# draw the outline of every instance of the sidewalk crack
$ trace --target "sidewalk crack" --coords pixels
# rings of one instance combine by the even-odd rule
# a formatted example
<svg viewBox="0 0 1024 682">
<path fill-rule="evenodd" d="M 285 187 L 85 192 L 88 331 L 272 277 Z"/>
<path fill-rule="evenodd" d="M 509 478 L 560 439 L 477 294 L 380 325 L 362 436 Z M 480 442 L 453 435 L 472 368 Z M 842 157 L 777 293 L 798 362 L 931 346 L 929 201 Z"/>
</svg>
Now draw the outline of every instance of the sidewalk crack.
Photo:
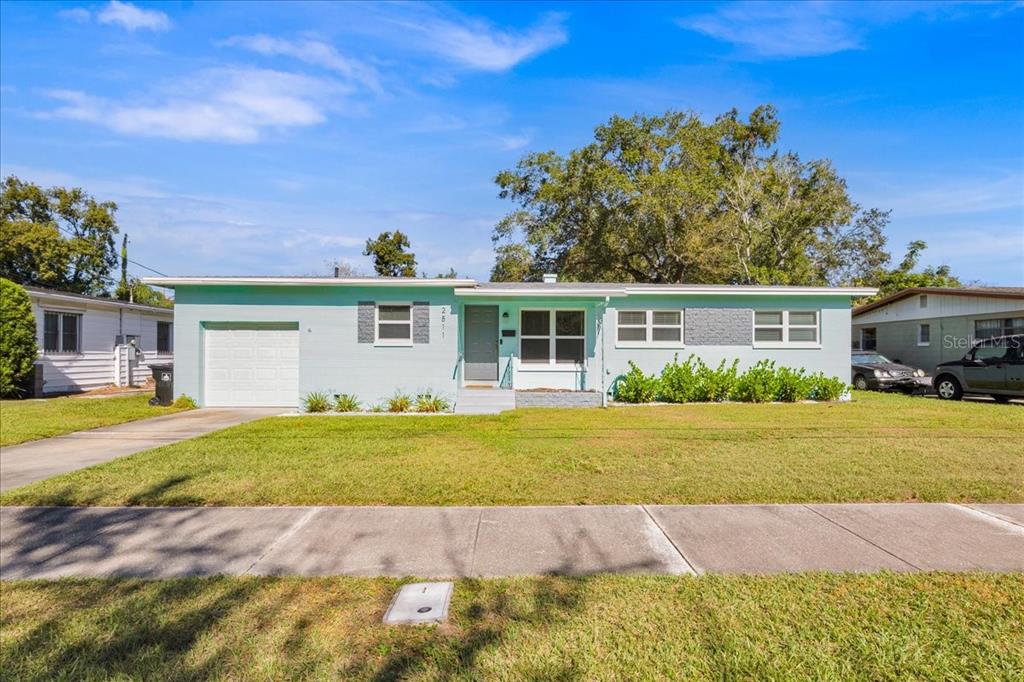
<svg viewBox="0 0 1024 682">
<path fill-rule="evenodd" d="M 471 555 L 471 561 L 469 575 L 471 577 L 475 577 L 475 564 L 477 553 L 477 549 L 484 510 L 482 507 L 479 511 L 478 516 L 474 540 Z"/>
<path fill-rule="evenodd" d="M 280 545 L 293 536 L 324 508 L 320 507 L 314 507 L 307 510 L 305 514 L 294 522 L 289 528 L 271 542 L 264 550 L 241 574 L 246 575 L 251 574 L 254 567 L 262 561 Z"/>
<path fill-rule="evenodd" d="M 655 526 L 661 533 L 666 540 L 672 547 L 689 569 L 693 575 L 697 576 L 702 575 L 702 571 L 698 571 L 696 567 L 693 565 L 680 548 L 672 539 L 661 525 L 650 512 L 646 505 L 641 504 L 640 507 Z"/>
<path fill-rule="evenodd" d="M 924 570 L 922 568 L 863 536 L 806 504 L 803 507 L 827 521 L 890 556 L 918 571 Z"/>
</svg>

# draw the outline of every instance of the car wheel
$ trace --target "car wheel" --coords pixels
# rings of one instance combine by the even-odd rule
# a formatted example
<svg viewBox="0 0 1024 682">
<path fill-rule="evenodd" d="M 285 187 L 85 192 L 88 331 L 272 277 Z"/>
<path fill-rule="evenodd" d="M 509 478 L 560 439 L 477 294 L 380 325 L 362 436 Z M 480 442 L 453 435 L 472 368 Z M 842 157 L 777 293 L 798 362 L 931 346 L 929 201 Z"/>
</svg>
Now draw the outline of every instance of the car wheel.
<svg viewBox="0 0 1024 682">
<path fill-rule="evenodd" d="M 854 388 L 858 390 L 868 390 L 868 384 L 866 379 L 863 375 L 859 374 L 854 377 Z"/>
<path fill-rule="evenodd" d="M 1011 400 L 1010 396 L 1003 395 L 994 395 L 990 396 L 995 400 L 995 402 L 1003 404 L 1007 403 Z"/>
<path fill-rule="evenodd" d="M 963 390 L 959 382 L 954 378 L 950 376 L 942 376 L 936 382 L 936 393 L 940 399 L 949 400 L 960 400 L 963 395 Z"/>
</svg>

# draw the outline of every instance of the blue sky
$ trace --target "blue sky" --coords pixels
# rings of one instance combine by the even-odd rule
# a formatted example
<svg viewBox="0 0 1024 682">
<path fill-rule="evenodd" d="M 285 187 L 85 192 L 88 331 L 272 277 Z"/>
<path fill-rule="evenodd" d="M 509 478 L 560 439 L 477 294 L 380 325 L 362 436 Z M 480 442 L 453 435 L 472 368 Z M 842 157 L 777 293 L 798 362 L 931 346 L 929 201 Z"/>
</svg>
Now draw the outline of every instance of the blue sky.
<svg viewBox="0 0 1024 682">
<path fill-rule="evenodd" d="M 74 184 L 120 205 L 119 222 L 132 239 L 132 258 L 168 274 L 326 274 L 325 261 L 336 258 L 370 271 L 361 249 L 367 237 L 396 227 L 409 234 L 422 269 L 431 275 L 453 266 L 461 275 L 486 278 L 492 260 L 490 228 L 512 206 L 498 199 L 493 177 L 529 150 L 567 151 L 591 140 L 593 127 L 611 116 L 689 108 L 710 117 L 735 106 L 745 113 L 762 102 L 777 105 L 783 125 L 780 145 L 806 158 L 832 158 L 857 203 L 894 211 L 889 242 L 897 260 L 910 239 L 928 240 L 927 263 L 948 263 L 964 278 L 987 284 L 1024 285 L 1024 7 L 1019 3 L 906 3 L 466 4 L 26 3 L 3 2 L 0 8 L 0 170 L 43 184 Z"/>
</svg>

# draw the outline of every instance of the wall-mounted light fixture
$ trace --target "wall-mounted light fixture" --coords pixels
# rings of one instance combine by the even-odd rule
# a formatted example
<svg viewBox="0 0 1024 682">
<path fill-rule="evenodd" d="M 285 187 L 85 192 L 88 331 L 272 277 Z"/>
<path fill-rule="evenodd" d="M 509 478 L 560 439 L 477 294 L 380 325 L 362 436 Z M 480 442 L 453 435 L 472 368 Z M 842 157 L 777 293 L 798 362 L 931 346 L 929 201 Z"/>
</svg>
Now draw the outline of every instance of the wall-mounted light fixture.
<svg viewBox="0 0 1024 682">
<path fill-rule="evenodd" d="M 507 319 L 509 318 L 509 314 L 508 311 L 506 311 L 502 313 L 502 317 L 503 319 Z"/>
</svg>

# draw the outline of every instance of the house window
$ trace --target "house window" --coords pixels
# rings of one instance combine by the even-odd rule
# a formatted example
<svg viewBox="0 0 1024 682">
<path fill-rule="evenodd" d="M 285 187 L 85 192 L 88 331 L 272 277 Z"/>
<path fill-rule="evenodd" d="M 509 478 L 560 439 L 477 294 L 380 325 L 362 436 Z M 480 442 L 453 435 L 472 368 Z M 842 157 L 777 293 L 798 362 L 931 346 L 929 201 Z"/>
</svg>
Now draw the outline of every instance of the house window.
<svg viewBox="0 0 1024 682">
<path fill-rule="evenodd" d="M 377 304 L 376 309 L 376 338 L 375 342 L 379 345 L 412 345 L 412 325 L 411 304 Z"/>
<path fill-rule="evenodd" d="M 654 346 L 681 346 L 683 339 L 683 314 L 681 310 L 619 310 L 617 314 L 616 337 L 617 345 L 625 347 Z"/>
<path fill-rule="evenodd" d="M 876 328 L 863 328 L 861 331 L 861 350 L 870 351 L 877 350 L 877 339 Z"/>
<path fill-rule="evenodd" d="M 918 335 L 917 346 L 926 346 L 930 345 L 930 324 L 918 324 Z"/>
<path fill-rule="evenodd" d="M 75 353 L 80 352 L 81 315 L 74 313 L 60 313 L 46 311 L 44 315 L 44 352 L 54 352 Z"/>
<path fill-rule="evenodd" d="M 171 353 L 172 333 L 172 323 L 159 321 L 157 323 L 157 354 L 163 353 L 167 354 Z"/>
<path fill-rule="evenodd" d="M 585 358 L 585 313 L 581 310 L 522 310 L 520 321 L 520 356 L 522 363 L 534 365 L 539 364 L 582 364 Z"/>
<path fill-rule="evenodd" d="M 919 307 L 923 309 L 927 308 L 928 302 L 928 296 L 926 295 L 920 295 L 919 298 Z"/>
<path fill-rule="evenodd" d="M 1015 318 L 975 320 L 975 337 L 979 339 L 991 338 L 992 337 L 1024 333 L 1024 317 Z"/>
<path fill-rule="evenodd" d="M 778 310 L 780 311 L 754 311 L 754 346 L 771 347 L 779 346 L 814 347 L 818 345 L 818 311 Z"/>
</svg>

